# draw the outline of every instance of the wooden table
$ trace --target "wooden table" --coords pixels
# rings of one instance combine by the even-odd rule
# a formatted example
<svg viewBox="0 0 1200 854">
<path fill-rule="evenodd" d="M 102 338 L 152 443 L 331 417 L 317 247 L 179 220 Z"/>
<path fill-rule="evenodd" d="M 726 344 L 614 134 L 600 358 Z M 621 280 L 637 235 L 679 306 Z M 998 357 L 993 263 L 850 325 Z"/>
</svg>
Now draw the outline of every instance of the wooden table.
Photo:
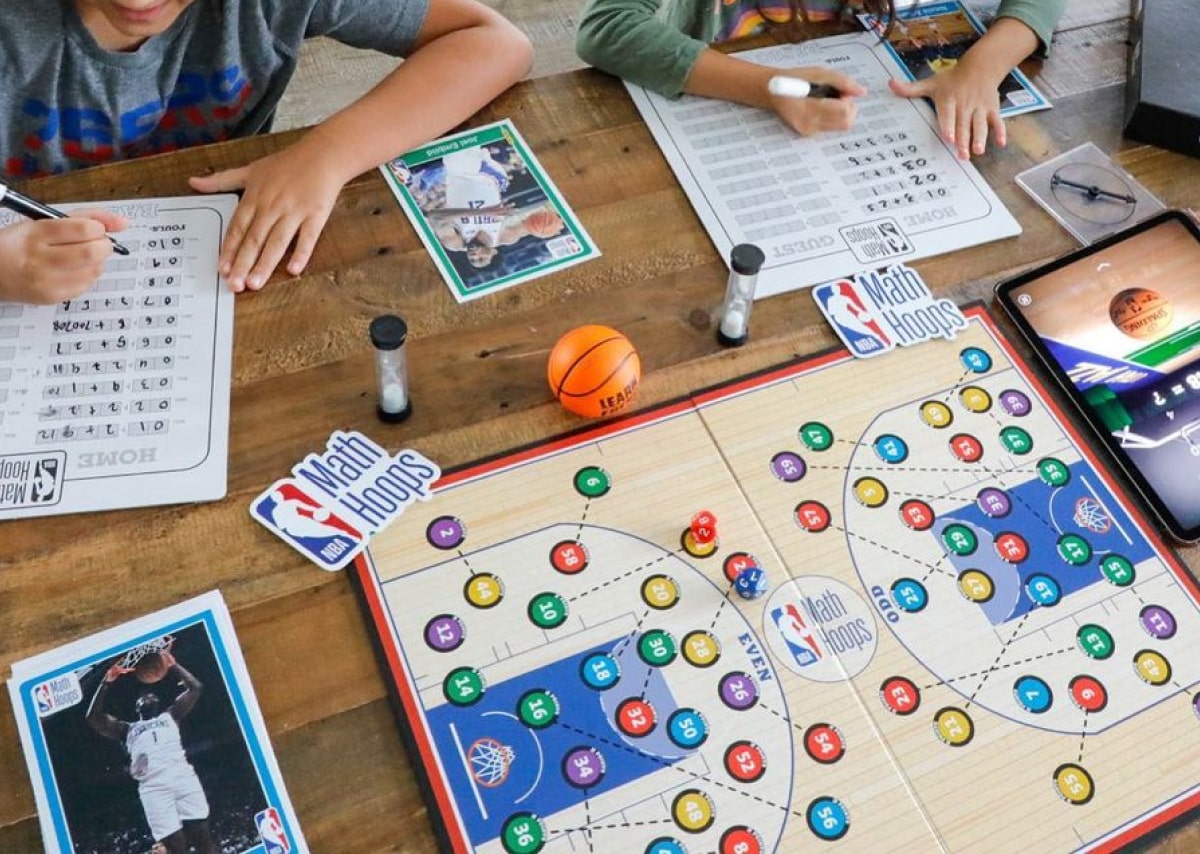
<svg viewBox="0 0 1200 854">
<path fill-rule="evenodd" d="M 646 371 L 638 400 L 642 407 L 836 343 L 805 292 L 788 294 L 759 304 L 750 346 L 722 351 L 715 342 L 712 314 L 724 290 L 726 270 L 619 82 L 590 70 L 521 83 L 472 122 L 512 118 L 605 253 L 601 259 L 466 305 L 456 305 L 378 173 L 362 176 L 345 188 L 306 275 L 292 282 L 279 275 L 263 292 L 237 297 L 228 497 L 215 503 L 6 522 L 0 528 L 0 670 L 5 676 L 13 661 L 216 587 L 230 606 L 289 791 L 314 851 L 433 850 L 435 840 L 393 717 L 362 615 L 347 577 L 320 572 L 249 520 L 246 508 L 253 497 L 338 428 L 363 430 L 390 449 L 413 446 L 448 468 L 578 426 L 551 398 L 543 374 L 548 348 L 565 329 L 588 321 L 621 328 L 638 344 Z M 1200 199 L 1200 162 L 1120 139 L 1126 5 L 1122 0 L 1076 7 L 1063 22 L 1058 51 L 1040 77 L 1055 105 L 1053 112 L 1012 120 L 1009 147 L 980 159 L 980 169 L 1025 229 L 1019 237 L 916 263 L 929 285 L 958 302 L 989 298 L 994 281 L 1074 248 L 1073 240 L 1013 183 L 1015 173 L 1090 139 L 1109 152 L 1169 206 L 1187 207 Z M 286 145 L 295 135 L 280 133 L 38 181 L 30 191 L 51 201 L 187 194 L 186 176 L 242 164 Z M 399 312 L 410 323 L 410 381 L 417 414 L 401 426 L 386 426 L 375 419 L 373 365 L 366 329 L 374 315 Z M 0 852 L 38 850 L 40 830 L 8 699 L 0 710 Z M 1185 822 L 1153 843 L 1167 851 L 1200 847 L 1200 824 Z M 1200 547 L 1181 550 L 1191 569 L 1200 569 Z"/>
</svg>

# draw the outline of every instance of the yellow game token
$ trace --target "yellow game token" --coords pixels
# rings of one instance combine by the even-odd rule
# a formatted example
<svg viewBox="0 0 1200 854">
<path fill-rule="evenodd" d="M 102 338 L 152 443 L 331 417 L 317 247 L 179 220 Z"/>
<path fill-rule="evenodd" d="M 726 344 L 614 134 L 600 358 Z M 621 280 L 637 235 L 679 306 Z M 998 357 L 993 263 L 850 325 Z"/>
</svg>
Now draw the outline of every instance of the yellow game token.
<svg viewBox="0 0 1200 854">
<path fill-rule="evenodd" d="M 715 636 L 708 632 L 699 630 L 688 633 L 684 638 L 682 646 L 684 660 L 696 667 L 707 667 L 715 663 L 720 655 L 720 646 Z"/>
<path fill-rule="evenodd" d="M 1135 655 L 1134 660 L 1135 670 L 1140 678 L 1147 683 L 1154 686 L 1162 685 L 1170 681 L 1172 672 L 1169 662 L 1162 654 L 1152 650 L 1142 650 Z"/>
<path fill-rule="evenodd" d="M 674 799 L 672 806 L 672 815 L 677 825 L 683 830 L 694 833 L 702 832 L 712 825 L 715 819 L 715 811 L 712 803 L 706 794 L 696 789 L 690 789 L 682 792 Z"/>
<path fill-rule="evenodd" d="M 953 413 L 946 404 L 939 401 L 927 401 L 920 406 L 920 416 L 925 423 L 932 427 L 940 429 L 949 426 L 953 420 Z"/>
<path fill-rule="evenodd" d="M 690 529 L 684 531 L 682 538 L 682 544 L 686 552 L 693 557 L 701 558 L 710 556 L 715 552 L 719 544 L 717 539 L 715 539 L 709 543 L 703 544 L 696 542 Z"/>
<path fill-rule="evenodd" d="M 667 575 L 656 574 L 649 577 L 644 581 L 641 587 L 641 595 L 646 605 L 657 610 L 665 610 L 674 606 L 679 598 L 680 593 L 677 583 Z"/>
<path fill-rule="evenodd" d="M 1088 772 L 1081 766 L 1072 763 L 1068 763 L 1059 766 L 1055 771 L 1053 777 L 1054 786 L 1059 795 L 1067 802 L 1074 805 L 1080 805 L 1085 804 L 1091 800 L 1095 792 L 1093 780 Z"/>
<path fill-rule="evenodd" d="M 973 737 L 973 723 L 966 711 L 953 707 L 945 707 L 937 712 L 934 718 L 934 730 L 939 739 L 948 745 L 957 747 L 967 744 Z"/>
<path fill-rule="evenodd" d="M 493 607 L 502 600 L 504 593 L 503 584 L 497 576 L 489 573 L 479 573 L 474 575 L 469 579 L 464 587 L 464 594 L 468 602 L 475 607 L 484 609 Z"/>
<path fill-rule="evenodd" d="M 969 386 L 962 389 L 960 393 L 960 399 L 964 407 L 969 411 L 975 413 L 982 413 L 986 412 L 991 408 L 992 402 L 991 396 L 984 389 L 974 386 Z"/>
<path fill-rule="evenodd" d="M 888 495 L 887 487 L 879 480 L 873 477 L 863 477 L 854 482 L 853 488 L 855 496 L 860 503 L 869 508 L 876 508 L 881 506 L 887 501 Z"/>
<path fill-rule="evenodd" d="M 976 569 L 970 569 L 963 572 L 958 579 L 958 586 L 963 595 L 970 601 L 980 603 L 990 600 L 994 593 L 994 584 L 991 578 L 985 573 Z"/>
</svg>

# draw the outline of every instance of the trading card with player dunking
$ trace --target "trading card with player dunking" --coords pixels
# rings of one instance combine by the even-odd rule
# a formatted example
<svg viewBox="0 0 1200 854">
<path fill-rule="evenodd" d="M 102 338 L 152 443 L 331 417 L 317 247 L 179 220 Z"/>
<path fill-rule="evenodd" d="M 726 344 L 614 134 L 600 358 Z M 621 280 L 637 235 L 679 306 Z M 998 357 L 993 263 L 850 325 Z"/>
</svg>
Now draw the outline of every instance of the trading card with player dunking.
<svg viewBox="0 0 1200 854">
<path fill-rule="evenodd" d="M 898 11 L 890 22 L 865 14 L 858 16 L 864 27 L 882 35 L 886 32 L 885 46 L 900 63 L 910 81 L 923 80 L 955 66 L 970 47 L 979 41 L 985 31 L 982 24 L 960 0 L 915 4 Z M 1052 107 L 1050 102 L 1019 69 L 1013 69 L 999 84 L 1000 115 L 1005 118 Z"/>
<path fill-rule="evenodd" d="M 14 664 L 9 689 L 37 803 L 44 846 L 48 852 L 87 852 L 91 854 L 198 851 L 246 854 L 289 854 L 308 850 L 281 778 L 226 606 L 219 592 L 214 591 Z"/>
<path fill-rule="evenodd" d="M 504 121 L 443 138 L 407 153 L 380 167 L 397 198 L 459 303 L 598 257 L 600 252 L 510 121 Z"/>
<path fill-rule="evenodd" d="M 1119 167 L 1096 146 L 1090 141 L 1017 175 L 1016 182 L 1081 243 L 1086 246 L 1135 224 L 1165 209 L 1163 204 L 1131 176 Z"/>
</svg>

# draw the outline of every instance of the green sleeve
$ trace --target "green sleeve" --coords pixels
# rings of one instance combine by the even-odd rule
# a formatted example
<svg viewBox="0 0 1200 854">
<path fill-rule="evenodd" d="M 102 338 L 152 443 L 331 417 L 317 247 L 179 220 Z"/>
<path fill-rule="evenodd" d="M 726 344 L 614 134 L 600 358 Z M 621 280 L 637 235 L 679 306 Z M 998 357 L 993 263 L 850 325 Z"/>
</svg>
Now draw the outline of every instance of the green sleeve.
<svg viewBox="0 0 1200 854">
<path fill-rule="evenodd" d="M 1030 28 L 1037 36 L 1040 42 L 1039 55 L 1045 55 L 1049 48 L 1053 31 L 1067 4 L 1067 0 L 1002 0 L 995 17 L 1009 17 L 1020 21 Z"/>
<path fill-rule="evenodd" d="M 576 50 L 581 59 L 597 68 L 670 97 L 678 97 L 697 58 L 706 47 L 705 42 L 682 31 L 700 26 L 697 22 L 665 20 L 655 15 L 664 0 L 590 0 L 583 13 L 576 37 Z"/>
</svg>

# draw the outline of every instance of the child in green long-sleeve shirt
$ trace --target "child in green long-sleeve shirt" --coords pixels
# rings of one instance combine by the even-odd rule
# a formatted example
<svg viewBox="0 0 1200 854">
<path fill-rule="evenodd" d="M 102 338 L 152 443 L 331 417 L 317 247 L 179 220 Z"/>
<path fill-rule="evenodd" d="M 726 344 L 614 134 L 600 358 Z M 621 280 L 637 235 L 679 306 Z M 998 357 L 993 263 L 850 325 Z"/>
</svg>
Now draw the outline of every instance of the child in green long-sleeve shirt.
<svg viewBox="0 0 1200 854">
<path fill-rule="evenodd" d="M 733 101 L 771 110 L 801 134 L 850 129 L 856 114 L 853 98 L 866 92 L 851 78 L 823 67 L 792 68 L 782 73 L 834 86 L 844 95 L 841 99 L 801 99 L 778 97 L 768 92 L 768 81 L 781 70 L 763 67 L 711 49 L 710 44 L 758 34 L 780 24 L 834 19 L 859 9 L 887 19 L 896 16 L 893 0 L 686 0 L 590 0 L 580 24 L 576 45 L 581 58 L 600 69 L 674 98 L 685 93 Z M 1006 144 L 1005 128 L 999 114 L 998 84 L 1020 61 L 1036 51 L 1045 51 L 1067 0 L 1003 0 L 988 32 L 950 69 L 924 80 L 909 83 L 892 80 L 891 90 L 902 97 L 928 97 L 935 103 L 942 135 L 964 159 L 984 153 L 989 133 L 1000 147 Z M 666 3 L 665 16 L 657 16 Z"/>
</svg>

